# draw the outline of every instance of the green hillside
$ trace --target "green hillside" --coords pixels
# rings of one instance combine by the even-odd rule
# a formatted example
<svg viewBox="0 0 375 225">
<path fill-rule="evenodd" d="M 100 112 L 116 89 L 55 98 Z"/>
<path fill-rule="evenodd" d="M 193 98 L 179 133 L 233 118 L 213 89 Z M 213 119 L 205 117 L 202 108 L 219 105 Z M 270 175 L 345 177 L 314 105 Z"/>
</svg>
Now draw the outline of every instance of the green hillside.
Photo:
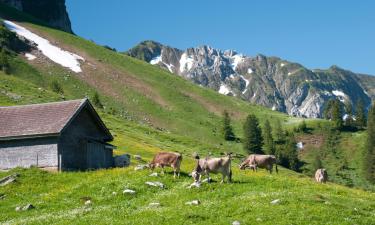
<svg viewBox="0 0 375 225">
<path fill-rule="evenodd" d="M 33 20 L 0 4 L 0 14 L 4 18 L 10 18 L 62 48 L 86 58 L 82 65 L 83 72 L 76 74 L 42 57 L 29 62 L 22 54 L 11 53 L 9 73 L 0 72 L 0 105 L 15 105 L 56 101 L 88 97 L 92 100 L 97 92 L 103 107 L 96 108 L 114 136 L 113 144 L 117 146 L 116 154 L 124 153 L 139 154 L 147 161 L 158 151 L 177 151 L 183 153 L 182 178 L 174 180 L 170 174 L 159 177 L 149 177 L 150 171 L 134 171 L 134 165 L 141 163 L 133 160 L 130 168 L 82 172 L 51 173 L 35 169 L 18 169 L 0 173 L 0 178 L 17 172 L 21 175 L 16 182 L 0 188 L 0 223 L 9 224 L 230 224 L 237 219 L 242 224 L 374 224 L 374 193 L 345 187 L 331 183 L 320 185 L 307 176 L 283 169 L 278 174 L 268 175 L 263 171 L 256 173 L 237 170 L 240 157 L 236 157 L 233 164 L 235 181 L 231 184 L 204 184 L 198 189 L 186 189 L 192 180 L 188 175 L 195 164 L 191 156 L 194 151 L 206 156 L 209 152 L 216 156 L 228 151 L 235 152 L 237 156 L 244 155 L 241 142 L 224 142 L 221 134 L 222 114 L 225 109 L 230 113 L 236 136 L 242 138 L 242 124 L 249 113 L 255 114 L 262 123 L 268 118 L 273 126 L 279 119 L 288 129 L 296 125 L 302 120 L 233 98 L 219 94 L 211 90 L 197 86 L 160 68 L 113 51 L 76 36 L 29 22 Z M 15 212 L 16 206 L 32 203 L 37 208 L 24 212 Z M 167 187 L 163 189 L 148 187 L 145 181 L 162 181 Z M 131 196 L 121 194 L 125 188 L 134 189 L 137 193 Z M 184 203 L 198 198 L 202 205 L 189 206 Z M 162 206 L 154 208 L 148 205 L 152 202 L 159 202 Z M 89 199 L 93 202 L 90 206 L 83 203 Z M 278 204 L 269 203 L 278 199 Z M 216 182 L 220 176 L 213 176 Z M 313 124 L 317 121 L 307 121 Z"/>
</svg>

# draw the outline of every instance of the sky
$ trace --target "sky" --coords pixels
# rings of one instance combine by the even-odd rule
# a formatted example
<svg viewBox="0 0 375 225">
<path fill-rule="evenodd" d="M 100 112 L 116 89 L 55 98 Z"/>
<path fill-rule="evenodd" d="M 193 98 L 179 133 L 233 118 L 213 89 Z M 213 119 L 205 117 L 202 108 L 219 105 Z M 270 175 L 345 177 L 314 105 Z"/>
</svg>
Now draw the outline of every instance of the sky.
<svg viewBox="0 0 375 225">
<path fill-rule="evenodd" d="M 375 75 L 375 1 L 369 0 L 313 0 L 256 0 L 186 0 L 182 1 L 174 0 L 138 0 L 134 1 L 114 0 L 65 0 L 72 24 L 73 31 L 78 35 L 102 45 L 107 45 L 115 48 L 119 51 L 124 51 L 144 40 L 154 40 L 166 45 L 182 49 L 204 45 L 208 45 L 222 50 L 231 49 L 249 56 L 260 54 L 277 57 L 299 63 L 310 69 L 324 69 L 334 65 L 359 73 L 363 73 Z"/>
</svg>

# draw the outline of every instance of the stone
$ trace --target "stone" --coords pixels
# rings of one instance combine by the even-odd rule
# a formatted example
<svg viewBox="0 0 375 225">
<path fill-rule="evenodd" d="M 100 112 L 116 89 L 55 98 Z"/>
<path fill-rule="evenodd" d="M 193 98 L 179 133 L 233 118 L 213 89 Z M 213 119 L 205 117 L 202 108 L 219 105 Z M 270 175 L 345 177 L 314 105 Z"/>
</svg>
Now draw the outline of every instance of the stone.
<svg viewBox="0 0 375 225">
<path fill-rule="evenodd" d="M 280 199 L 276 199 L 270 202 L 272 204 L 279 204 L 280 203 Z"/>
<path fill-rule="evenodd" d="M 192 187 L 200 188 L 201 184 L 200 182 L 194 182 L 187 187 L 189 188 L 194 188 Z"/>
<path fill-rule="evenodd" d="M 240 222 L 239 221 L 236 221 L 232 222 L 232 225 L 240 225 Z"/>
<path fill-rule="evenodd" d="M 16 180 L 19 175 L 20 174 L 14 174 L 7 176 L 1 179 L 0 180 L 0 186 L 5 186 L 16 181 Z"/>
<path fill-rule="evenodd" d="M 144 165 L 138 165 L 133 169 L 136 171 L 140 170 L 144 170 L 144 169 L 148 168 L 148 165 L 142 164 Z"/>
<path fill-rule="evenodd" d="M 152 207 L 159 207 L 160 205 L 161 204 L 157 202 L 156 202 L 149 203 L 149 206 Z"/>
<path fill-rule="evenodd" d="M 17 206 L 15 209 L 15 211 L 25 211 L 30 210 L 36 208 L 31 204 L 30 203 L 24 206 Z"/>
<path fill-rule="evenodd" d="M 187 202 L 184 204 L 189 205 L 199 205 L 201 202 L 198 200 L 192 200 L 194 201 Z"/>
<path fill-rule="evenodd" d="M 30 210 L 35 208 L 32 204 L 28 204 L 26 205 L 21 209 L 24 211 Z"/>
<path fill-rule="evenodd" d="M 158 173 L 155 172 L 149 175 L 151 177 L 158 177 Z"/>
<path fill-rule="evenodd" d="M 91 205 L 92 203 L 92 201 L 91 200 L 87 200 L 87 202 L 86 200 L 84 204 L 87 205 Z"/>
<path fill-rule="evenodd" d="M 112 195 L 117 195 L 117 192 L 112 192 Z"/>
<path fill-rule="evenodd" d="M 123 192 L 123 194 L 131 194 L 132 195 L 136 193 L 136 191 L 129 189 L 125 189 Z"/>
<path fill-rule="evenodd" d="M 141 159 L 143 158 L 139 155 L 134 155 L 134 158 L 139 161 L 143 160 Z"/>
<path fill-rule="evenodd" d="M 144 183 L 150 186 L 163 188 L 166 186 L 162 183 L 157 181 L 155 182 L 151 182 L 149 181 Z"/>
</svg>

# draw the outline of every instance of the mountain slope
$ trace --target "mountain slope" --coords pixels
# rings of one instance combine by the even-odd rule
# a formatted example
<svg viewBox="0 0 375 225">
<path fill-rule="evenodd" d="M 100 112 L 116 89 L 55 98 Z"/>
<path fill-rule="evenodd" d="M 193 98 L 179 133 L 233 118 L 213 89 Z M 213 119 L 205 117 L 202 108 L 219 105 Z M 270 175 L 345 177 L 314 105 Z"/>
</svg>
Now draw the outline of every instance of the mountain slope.
<svg viewBox="0 0 375 225">
<path fill-rule="evenodd" d="M 222 94 L 234 96 L 247 101 L 265 106 L 292 115 L 313 118 L 322 117 L 325 104 L 328 99 L 337 98 L 341 101 L 356 105 L 357 101 L 362 100 L 368 106 L 371 101 L 367 91 L 371 88 L 361 82 L 363 76 L 333 66 L 327 70 L 309 70 L 299 64 L 286 61 L 276 57 L 268 57 L 261 55 L 254 57 L 248 57 L 230 50 L 223 52 L 217 49 L 206 46 L 181 50 L 150 41 L 145 41 L 127 51 L 126 54 L 158 66 L 194 82 L 195 83 L 215 90 Z M 370 77 L 368 79 L 375 80 Z"/>
<path fill-rule="evenodd" d="M 228 110 L 233 118 L 233 124 L 236 132 L 240 137 L 242 132 L 241 124 L 248 113 L 254 113 L 263 119 L 268 118 L 273 121 L 277 119 L 296 123 L 300 120 L 257 106 L 248 104 L 247 102 L 221 95 L 209 89 L 198 87 L 183 79 L 175 76 L 165 71 L 138 60 L 109 50 L 96 44 L 73 35 L 56 30 L 26 22 L 17 23 L 40 38 L 47 39 L 51 45 L 80 57 L 79 61 L 82 72 L 76 72 L 64 67 L 47 57 L 39 48 L 44 47 L 32 45 L 31 52 L 21 52 L 11 63 L 11 74 L 5 77 L 14 77 L 45 90 L 51 90 L 51 82 L 56 81 L 62 86 L 64 99 L 81 98 L 86 96 L 91 97 L 96 90 L 100 94 L 104 107 L 103 112 L 111 114 L 128 121 L 132 121 L 149 126 L 162 132 L 177 135 L 191 143 L 200 143 L 198 149 L 225 151 L 229 149 L 240 152 L 242 147 L 239 143 L 227 143 L 222 141 L 221 132 L 221 120 L 223 111 Z M 29 103 L 28 98 L 21 93 L 4 90 L 1 98 L 6 99 L 6 104 L 16 104 Z M 49 101 L 51 99 L 37 98 L 31 102 Z M 8 97 L 14 95 L 22 96 L 15 99 Z M 35 56 L 32 60 L 26 57 L 31 55 Z"/>
</svg>

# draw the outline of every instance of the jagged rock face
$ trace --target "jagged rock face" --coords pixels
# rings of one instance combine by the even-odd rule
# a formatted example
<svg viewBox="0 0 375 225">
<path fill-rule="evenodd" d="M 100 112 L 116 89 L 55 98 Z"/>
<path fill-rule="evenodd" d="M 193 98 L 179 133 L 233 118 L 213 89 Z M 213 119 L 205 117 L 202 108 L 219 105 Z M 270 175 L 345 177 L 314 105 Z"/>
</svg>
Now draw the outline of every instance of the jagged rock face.
<svg viewBox="0 0 375 225">
<path fill-rule="evenodd" d="M 51 26 L 62 30 L 68 32 L 73 33 L 71 27 L 71 23 L 68 14 L 66 10 L 65 0 L 0 0 L 0 2 L 6 4 L 19 10 L 29 14 L 45 22 Z"/>
<path fill-rule="evenodd" d="M 171 72 L 190 80 L 199 85 L 211 88 L 222 94 L 233 96 L 283 112 L 296 116 L 314 118 L 322 117 L 325 104 L 329 99 L 336 98 L 343 102 L 355 105 L 361 98 L 367 106 L 371 103 L 370 97 L 367 93 L 366 79 L 371 79 L 333 66 L 327 70 L 310 71 L 299 64 L 286 61 L 276 57 L 268 57 L 261 55 L 254 57 L 248 57 L 231 50 L 223 51 L 206 46 L 190 48 L 185 51 L 169 47 L 153 41 L 145 41 L 125 53 L 166 69 Z"/>
</svg>

